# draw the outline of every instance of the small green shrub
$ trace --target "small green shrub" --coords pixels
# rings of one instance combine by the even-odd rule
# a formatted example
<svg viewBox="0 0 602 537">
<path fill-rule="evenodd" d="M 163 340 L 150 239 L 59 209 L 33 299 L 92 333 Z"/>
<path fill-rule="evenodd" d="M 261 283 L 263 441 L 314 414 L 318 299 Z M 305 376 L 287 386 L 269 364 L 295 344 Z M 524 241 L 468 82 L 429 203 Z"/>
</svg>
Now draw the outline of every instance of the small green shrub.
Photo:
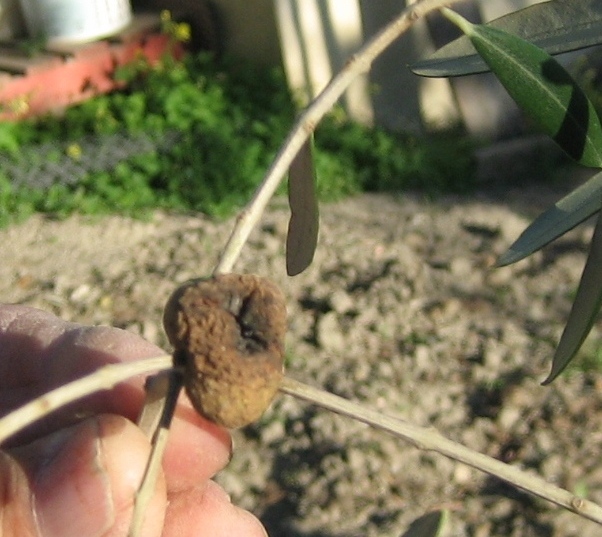
<svg viewBox="0 0 602 537">
<path fill-rule="evenodd" d="M 397 191 L 411 188 L 423 190 L 430 193 L 439 193 L 448 191 L 463 192 L 473 188 L 474 173 L 472 152 L 475 144 L 464 136 L 454 133 L 447 133 L 435 136 L 422 137 L 406 134 L 393 134 L 378 128 L 369 129 L 351 121 L 334 119 L 341 114 L 335 114 L 326 118 L 319 126 L 316 133 L 316 143 L 318 150 L 337 157 L 346 170 L 352 170 L 356 190 L 369 191 Z"/>
<path fill-rule="evenodd" d="M 16 182 L 7 172 L 0 176 L 0 224 L 40 211 L 63 215 L 76 211 L 91 213 L 119 212 L 135 215 L 143 214 L 150 208 L 185 211 L 200 211 L 216 216 L 226 216 L 247 201 L 261 180 L 275 153 L 293 123 L 297 112 L 282 72 L 277 69 L 262 69 L 231 60 L 216 61 L 206 54 L 192 55 L 179 62 L 168 58 L 152 67 L 140 60 L 118 71 L 117 76 L 127 83 L 127 90 L 97 97 L 67 110 L 63 117 L 48 116 L 37 120 L 0 123 L 0 151 L 26 171 L 36 160 L 53 158 L 84 163 L 93 161 L 98 149 L 94 143 L 85 145 L 82 140 L 97 140 L 99 146 L 116 135 L 143 136 L 154 142 L 154 148 L 103 164 L 93 165 L 79 177 L 64 177 L 50 187 Z M 364 190 L 396 190 L 419 187 L 428 191 L 465 190 L 471 186 L 471 144 L 463 137 L 430 139 L 389 134 L 379 129 L 368 129 L 348 120 L 338 111 L 321 123 L 316 133 L 316 163 L 319 195 L 322 200 L 332 200 Z M 49 144 L 56 148 L 39 156 L 40 147 Z"/>
</svg>

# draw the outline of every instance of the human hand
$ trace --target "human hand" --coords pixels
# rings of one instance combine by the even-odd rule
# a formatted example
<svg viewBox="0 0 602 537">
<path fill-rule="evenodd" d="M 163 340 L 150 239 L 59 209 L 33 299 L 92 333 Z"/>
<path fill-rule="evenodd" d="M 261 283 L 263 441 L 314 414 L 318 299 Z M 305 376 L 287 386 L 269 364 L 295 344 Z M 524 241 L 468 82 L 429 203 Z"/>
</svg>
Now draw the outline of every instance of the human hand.
<svg viewBox="0 0 602 537">
<path fill-rule="evenodd" d="M 20 537 L 25 535 L 71 537 L 126 536 L 131 518 L 134 496 L 141 479 L 150 450 L 149 442 L 134 422 L 144 400 L 143 379 L 133 379 L 111 390 L 92 395 L 39 421 L 9 440 L 0 452 L 0 537 Z M 35 397 L 107 364 L 136 360 L 161 355 L 163 351 L 131 333 L 108 327 L 88 327 L 60 320 L 52 314 L 24 306 L 0 305 L 0 414 L 4 415 Z M 228 431 L 204 419 L 193 410 L 186 397 L 182 395 L 172 424 L 160 476 L 143 525 L 143 536 L 266 536 L 265 530 L 253 515 L 231 504 L 225 492 L 209 479 L 227 464 L 231 450 L 231 438 Z"/>
</svg>

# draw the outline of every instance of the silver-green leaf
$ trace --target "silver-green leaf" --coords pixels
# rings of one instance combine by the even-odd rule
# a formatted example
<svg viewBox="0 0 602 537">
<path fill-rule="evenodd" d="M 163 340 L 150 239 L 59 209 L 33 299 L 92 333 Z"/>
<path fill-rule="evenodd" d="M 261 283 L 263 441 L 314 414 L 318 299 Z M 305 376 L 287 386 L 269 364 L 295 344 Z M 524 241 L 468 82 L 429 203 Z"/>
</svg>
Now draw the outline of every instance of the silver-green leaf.
<svg viewBox="0 0 602 537">
<path fill-rule="evenodd" d="M 582 185 L 563 198 L 543 213 L 531 223 L 505 253 L 501 255 L 497 262 L 497 266 L 504 266 L 520 261 L 567 232 L 600 210 L 602 203 L 602 172 L 595 175 Z"/>
<path fill-rule="evenodd" d="M 414 520 L 405 533 L 403 533 L 401 537 L 438 537 L 446 523 L 447 517 L 447 511 L 438 510 L 430 512 Z"/>
<path fill-rule="evenodd" d="M 529 41 L 553 55 L 596 45 L 602 43 L 602 2 L 598 0 L 555 0 L 534 5 L 512 13 L 487 23 L 487 25 L 509 32 Z M 442 47 L 426 59 L 415 63 L 411 67 L 412 71 L 418 75 L 432 77 L 447 77 L 478 73 L 488 71 L 489 67 L 476 52 L 467 36 L 463 36 Z"/>
<path fill-rule="evenodd" d="M 302 147 L 290 166 L 288 183 L 289 189 L 289 203 L 291 211 L 286 243 L 286 267 L 288 276 L 292 276 L 302 273 L 311 263 L 316 249 L 319 227 L 319 210 L 316 191 L 314 167 L 312 152 L 312 140 L 308 140 Z"/>
<path fill-rule="evenodd" d="M 543 384 L 547 384 L 553 381 L 566 367 L 574 357 L 589 333 L 602 304 L 602 213 L 599 214 L 591 243 L 590 251 L 568 319 L 554 356 L 551 372 Z"/>
</svg>

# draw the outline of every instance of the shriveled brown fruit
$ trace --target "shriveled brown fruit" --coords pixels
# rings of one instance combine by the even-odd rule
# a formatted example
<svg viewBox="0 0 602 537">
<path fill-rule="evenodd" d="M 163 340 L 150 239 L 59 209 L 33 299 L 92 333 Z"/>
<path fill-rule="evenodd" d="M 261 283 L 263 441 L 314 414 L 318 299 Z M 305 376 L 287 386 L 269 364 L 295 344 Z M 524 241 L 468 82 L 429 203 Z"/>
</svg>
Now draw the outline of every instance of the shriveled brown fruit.
<svg viewBox="0 0 602 537">
<path fill-rule="evenodd" d="M 209 278 L 190 280 L 176 290 L 166 304 L 163 319 L 165 330 L 174 348 L 174 366 L 184 368 L 184 382 L 187 393 L 197 411 L 212 421 L 229 428 L 241 427 L 258 419 L 273 399 L 279 387 L 283 374 L 284 341 L 286 330 L 286 310 L 284 296 L 278 287 L 269 280 L 248 274 L 224 274 Z"/>
</svg>

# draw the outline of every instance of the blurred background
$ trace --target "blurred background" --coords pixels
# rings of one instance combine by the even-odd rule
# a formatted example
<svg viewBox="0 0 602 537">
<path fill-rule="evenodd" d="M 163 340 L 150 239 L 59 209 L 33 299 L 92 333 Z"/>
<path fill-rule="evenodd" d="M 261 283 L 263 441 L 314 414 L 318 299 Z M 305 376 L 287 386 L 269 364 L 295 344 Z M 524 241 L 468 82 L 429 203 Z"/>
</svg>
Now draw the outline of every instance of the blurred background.
<svg viewBox="0 0 602 537">
<path fill-rule="evenodd" d="M 251 2 L 234 0 L 132 0 L 134 12 L 168 9 L 193 25 L 194 45 L 224 52 L 265 65 L 280 65 L 284 67 L 290 87 L 300 99 L 306 101 L 317 94 L 344 64 L 346 59 L 406 6 L 404 0 L 259 0 Z M 456 30 L 435 16 L 416 25 L 410 33 L 399 40 L 375 62 L 370 72 L 356 81 L 346 93 L 342 103 L 352 117 L 366 124 L 375 124 L 394 130 L 442 129 L 462 122 L 470 133 L 495 139 L 511 136 L 521 129 L 518 112 L 491 75 L 470 76 L 452 81 L 415 77 L 406 66 L 433 51 L 437 47 L 457 36 Z M 55 10 L 68 0 L 0 0 L 0 40 L 5 41 L 24 36 L 31 26 L 26 23 L 26 15 L 33 10 Z M 462 2 L 454 7 L 472 21 L 486 21 L 538 2 L 534 0 L 477 0 Z M 120 22 L 129 20 L 123 12 L 125 0 L 114 0 Z M 95 2 L 88 2 L 87 14 L 93 16 Z"/>
</svg>

